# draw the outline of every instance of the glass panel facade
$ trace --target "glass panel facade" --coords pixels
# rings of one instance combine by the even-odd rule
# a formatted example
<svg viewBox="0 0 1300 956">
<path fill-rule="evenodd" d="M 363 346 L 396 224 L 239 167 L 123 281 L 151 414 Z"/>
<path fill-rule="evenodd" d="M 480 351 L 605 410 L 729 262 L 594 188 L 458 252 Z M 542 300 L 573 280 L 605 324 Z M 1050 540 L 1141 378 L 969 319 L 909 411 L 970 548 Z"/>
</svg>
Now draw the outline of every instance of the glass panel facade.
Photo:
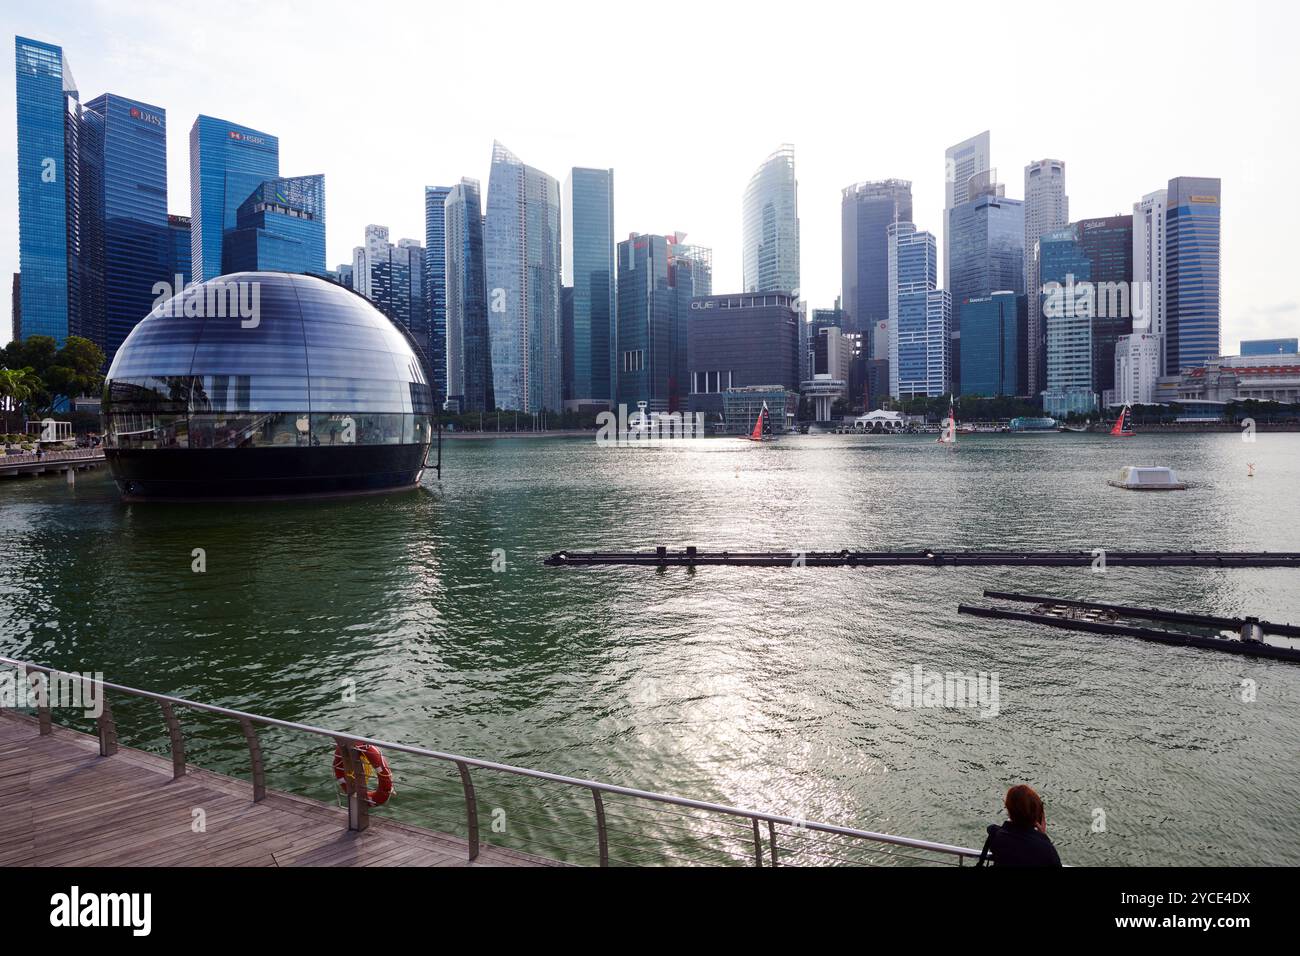
<svg viewBox="0 0 1300 956">
<path fill-rule="evenodd" d="M 103 402 L 106 443 L 110 448 L 233 448 L 427 443 L 432 432 L 433 400 L 419 361 L 403 333 L 356 294 L 319 278 L 245 272 L 222 281 L 255 286 L 258 295 L 240 293 L 259 304 L 256 322 L 234 316 L 199 317 L 222 297 L 209 294 L 216 282 L 194 287 L 154 310 L 128 337 L 109 370 Z"/>
</svg>

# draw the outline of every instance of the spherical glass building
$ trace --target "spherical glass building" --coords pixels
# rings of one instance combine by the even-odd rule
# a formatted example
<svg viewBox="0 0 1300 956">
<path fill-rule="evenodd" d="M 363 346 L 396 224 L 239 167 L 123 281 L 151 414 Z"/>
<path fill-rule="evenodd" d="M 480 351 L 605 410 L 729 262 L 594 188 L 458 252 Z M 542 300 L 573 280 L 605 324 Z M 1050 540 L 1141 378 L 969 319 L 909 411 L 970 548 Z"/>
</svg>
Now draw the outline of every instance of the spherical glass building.
<svg viewBox="0 0 1300 956">
<path fill-rule="evenodd" d="M 190 287 L 160 305 L 139 322 L 116 353 L 105 383 L 102 410 L 105 452 L 120 491 L 127 500 L 276 498 L 382 492 L 414 487 L 420 481 L 432 435 L 433 399 L 420 361 L 407 334 L 360 295 L 319 277 L 252 271 L 232 274 Z"/>
</svg>

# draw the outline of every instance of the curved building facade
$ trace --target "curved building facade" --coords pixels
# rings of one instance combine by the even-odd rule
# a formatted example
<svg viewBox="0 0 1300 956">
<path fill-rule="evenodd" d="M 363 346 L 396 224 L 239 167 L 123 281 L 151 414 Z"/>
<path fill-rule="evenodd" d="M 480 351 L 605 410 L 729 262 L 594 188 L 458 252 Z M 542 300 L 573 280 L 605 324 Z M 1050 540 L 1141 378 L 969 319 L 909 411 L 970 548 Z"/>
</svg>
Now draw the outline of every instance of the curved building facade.
<svg viewBox="0 0 1300 956">
<path fill-rule="evenodd" d="M 745 191 L 743 203 L 743 279 L 745 293 L 772 292 L 797 293 L 800 287 L 799 223 L 797 205 L 797 189 L 793 146 L 785 145 L 766 159 L 753 175 Z"/>
<path fill-rule="evenodd" d="M 368 493 L 412 488 L 419 483 L 432 435 L 433 396 L 408 335 L 361 296 L 318 277 L 254 272 L 228 275 L 189 288 L 156 307 L 132 331 L 116 354 L 105 382 L 102 410 L 105 451 L 115 479 L 125 499 L 234 499 Z"/>
</svg>

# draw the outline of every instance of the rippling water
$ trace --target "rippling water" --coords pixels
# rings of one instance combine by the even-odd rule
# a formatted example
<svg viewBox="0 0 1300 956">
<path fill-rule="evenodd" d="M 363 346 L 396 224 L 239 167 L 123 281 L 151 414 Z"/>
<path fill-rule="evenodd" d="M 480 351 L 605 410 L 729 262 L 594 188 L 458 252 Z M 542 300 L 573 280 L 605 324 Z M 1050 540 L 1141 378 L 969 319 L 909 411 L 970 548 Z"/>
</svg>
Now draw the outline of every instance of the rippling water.
<svg viewBox="0 0 1300 956">
<path fill-rule="evenodd" d="M 80 474 L 74 491 L 53 477 L 0 484 L 0 651 L 65 668 L 101 670 L 111 680 L 286 718 L 465 754 L 812 819 L 978 847 L 1009 783 L 1031 781 L 1047 800 L 1049 831 L 1067 863 L 1300 863 L 1300 667 L 958 616 L 955 607 L 989 587 L 1296 621 L 1300 615 L 1294 570 L 1088 569 L 548 569 L 540 561 L 553 550 L 696 545 L 713 549 L 1139 548 L 1300 550 L 1300 435 L 1143 435 L 1131 440 L 1052 434 L 969 437 L 953 455 L 923 437 L 803 436 L 761 446 L 726 438 L 649 449 L 601 450 L 589 439 L 462 440 L 445 446 L 446 475 L 409 494 L 359 500 L 246 506 L 121 504 L 106 471 Z M 564 793 L 529 794 L 503 783 L 478 779 L 481 813 L 506 806 L 512 838 L 544 848 L 589 840 Z M 896 709 L 890 702 L 891 675 L 919 664 L 928 670 L 997 672 L 1000 708 L 995 718 L 973 709 Z M 396 761 L 399 794 L 385 812 L 463 831 L 456 778 Z M 272 784 L 333 799 L 328 750 L 271 735 Z M 241 773 L 246 759 L 235 729 L 202 719 L 191 724 L 194 762 Z M 1133 494 L 1104 484 L 1122 464 L 1170 464 L 1195 487 L 1179 494 Z M 159 750 L 166 742 L 151 706 L 122 704 L 125 741 Z M 193 548 L 206 550 L 207 573 L 191 572 Z M 642 853 L 634 831 L 613 855 Z M 1245 679 L 1257 682 L 1257 701 L 1241 700 Z M 505 550 L 506 571 L 493 573 L 493 549 Z M 627 814 L 628 831 L 658 827 Z M 1105 832 L 1093 832 L 1096 809 L 1105 811 Z"/>
</svg>

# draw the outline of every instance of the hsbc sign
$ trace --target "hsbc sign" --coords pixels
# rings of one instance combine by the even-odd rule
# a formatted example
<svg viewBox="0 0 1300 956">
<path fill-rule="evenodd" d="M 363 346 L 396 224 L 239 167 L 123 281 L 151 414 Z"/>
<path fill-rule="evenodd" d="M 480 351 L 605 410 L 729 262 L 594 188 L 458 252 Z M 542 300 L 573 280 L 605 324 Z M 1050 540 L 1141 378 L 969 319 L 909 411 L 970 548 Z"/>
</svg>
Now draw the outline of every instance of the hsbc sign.
<svg viewBox="0 0 1300 956">
<path fill-rule="evenodd" d="M 230 139 L 256 145 L 264 145 L 266 141 L 261 137 L 240 132 L 236 130 L 231 130 L 227 133 Z"/>
</svg>

